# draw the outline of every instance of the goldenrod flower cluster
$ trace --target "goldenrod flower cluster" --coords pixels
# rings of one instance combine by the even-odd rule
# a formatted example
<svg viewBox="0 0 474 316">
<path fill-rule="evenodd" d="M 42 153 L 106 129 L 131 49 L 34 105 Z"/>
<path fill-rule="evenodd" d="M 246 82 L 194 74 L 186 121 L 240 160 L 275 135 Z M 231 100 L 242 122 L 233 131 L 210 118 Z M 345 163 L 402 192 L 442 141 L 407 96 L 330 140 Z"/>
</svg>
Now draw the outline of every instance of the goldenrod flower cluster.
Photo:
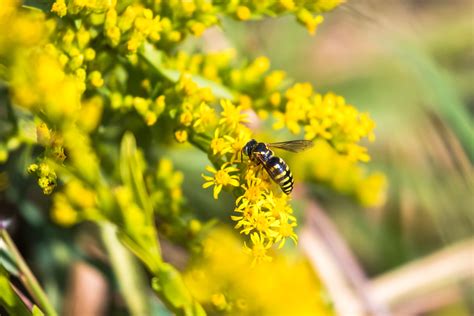
<svg viewBox="0 0 474 316">
<path fill-rule="evenodd" d="M 343 155 L 340 155 L 328 142 L 321 140 L 317 140 L 312 151 L 306 152 L 289 159 L 295 177 L 316 183 L 326 185 L 333 189 L 346 195 L 353 196 L 365 207 L 374 207 L 382 205 L 385 201 L 387 186 L 387 181 L 384 174 L 377 171 L 373 172 L 369 172 L 361 165 Z"/>
<path fill-rule="evenodd" d="M 304 258 L 294 255 L 282 256 L 276 255 L 274 260 L 270 263 L 262 263 L 252 267 L 249 258 L 241 253 L 239 240 L 228 230 L 220 228 L 209 235 L 203 242 L 203 257 L 193 262 L 185 272 L 184 279 L 186 284 L 201 304 L 206 307 L 211 313 L 221 315 L 334 315 L 330 301 L 322 295 L 322 286 Z"/>
</svg>

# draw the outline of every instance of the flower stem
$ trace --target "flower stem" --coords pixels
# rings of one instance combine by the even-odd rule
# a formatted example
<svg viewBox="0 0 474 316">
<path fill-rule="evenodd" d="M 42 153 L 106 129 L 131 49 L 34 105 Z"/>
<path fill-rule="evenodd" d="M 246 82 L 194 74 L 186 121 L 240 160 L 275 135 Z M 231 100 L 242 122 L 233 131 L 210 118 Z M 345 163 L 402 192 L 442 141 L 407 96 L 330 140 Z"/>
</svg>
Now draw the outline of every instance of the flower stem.
<svg viewBox="0 0 474 316">
<path fill-rule="evenodd" d="M 6 244 L 7 248 L 11 255 L 14 259 L 20 273 L 20 277 L 25 287 L 45 313 L 47 315 L 54 316 L 58 315 L 49 300 L 44 291 L 24 260 L 14 243 L 6 229 L 0 229 L 0 236 Z"/>
</svg>

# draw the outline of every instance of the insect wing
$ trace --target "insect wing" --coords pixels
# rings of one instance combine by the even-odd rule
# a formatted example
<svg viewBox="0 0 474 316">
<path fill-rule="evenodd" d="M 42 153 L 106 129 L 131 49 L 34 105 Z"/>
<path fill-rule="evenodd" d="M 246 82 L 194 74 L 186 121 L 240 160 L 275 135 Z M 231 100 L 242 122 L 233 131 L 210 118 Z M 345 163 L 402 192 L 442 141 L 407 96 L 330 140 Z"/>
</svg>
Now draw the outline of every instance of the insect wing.
<svg viewBox="0 0 474 316">
<path fill-rule="evenodd" d="M 308 149 L 312 147 L 313 146 L 313 142 L 309 140 L 293 140 L 291 141 L 282 142 L 270 143 L 266 145 L 270 147 L 281 149 L 293 152 L 300 152 Z"/>
</svg>

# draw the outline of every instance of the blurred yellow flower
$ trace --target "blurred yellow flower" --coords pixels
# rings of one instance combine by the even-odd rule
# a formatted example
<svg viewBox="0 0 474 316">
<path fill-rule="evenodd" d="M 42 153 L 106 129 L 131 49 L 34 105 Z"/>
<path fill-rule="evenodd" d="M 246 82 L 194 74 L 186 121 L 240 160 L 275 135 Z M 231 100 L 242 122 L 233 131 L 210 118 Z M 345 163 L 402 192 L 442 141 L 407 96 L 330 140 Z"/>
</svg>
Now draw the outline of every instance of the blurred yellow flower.
<svg viewBox="0 0 474 316">
<path fill-rule="evenodd" d="M 251 16 L 251 12 L 248 7 L 244 6 L 239 6 L 236 11 L 237 18 L 244 21 L 249 19 Z"/>
<path fill-rule="evenodd" d="M 177 142 L 182 143 L 186 142 L 188 138 L 188 134 L 186 130 L 177 130 L 174 134 L 175 138 Z"/>
</svg>

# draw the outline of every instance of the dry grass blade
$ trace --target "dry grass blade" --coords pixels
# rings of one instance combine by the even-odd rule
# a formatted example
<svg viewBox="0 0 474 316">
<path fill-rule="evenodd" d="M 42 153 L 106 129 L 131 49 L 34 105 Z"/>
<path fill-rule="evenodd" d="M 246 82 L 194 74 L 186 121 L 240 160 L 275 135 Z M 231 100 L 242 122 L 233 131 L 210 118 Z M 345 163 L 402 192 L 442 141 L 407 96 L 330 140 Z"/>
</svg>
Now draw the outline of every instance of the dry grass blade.
<svg viewBox="0 0 474 316">
<path fill-rule="evenodd" d="M 401 315 L 406 313 L 417 314 L 428 312 L 461 299 L 461 283 L 474 281 L 474 271 L 473 267 L 474 257 L 474 238 L 448 247 L 427 257 L 415 261 L 378 277 L 370 282 L 370 295 L 379 301 L 384 302 L 397 314 Z"/>
<path fill-rule="evenodd" d="M 336 311 L 340 315 L 369 315 L 381 316 L 389 314 L 386 308 L 380 302 L 373 299 L 368 292 L 368 281 L 362 269 L 332 222 L 315 202 L 311 202 L 306 213 L 306 223 L 300 234 L 300 244 L 314 268 L 319 274 L 334 301 Z"/>
</svg>

